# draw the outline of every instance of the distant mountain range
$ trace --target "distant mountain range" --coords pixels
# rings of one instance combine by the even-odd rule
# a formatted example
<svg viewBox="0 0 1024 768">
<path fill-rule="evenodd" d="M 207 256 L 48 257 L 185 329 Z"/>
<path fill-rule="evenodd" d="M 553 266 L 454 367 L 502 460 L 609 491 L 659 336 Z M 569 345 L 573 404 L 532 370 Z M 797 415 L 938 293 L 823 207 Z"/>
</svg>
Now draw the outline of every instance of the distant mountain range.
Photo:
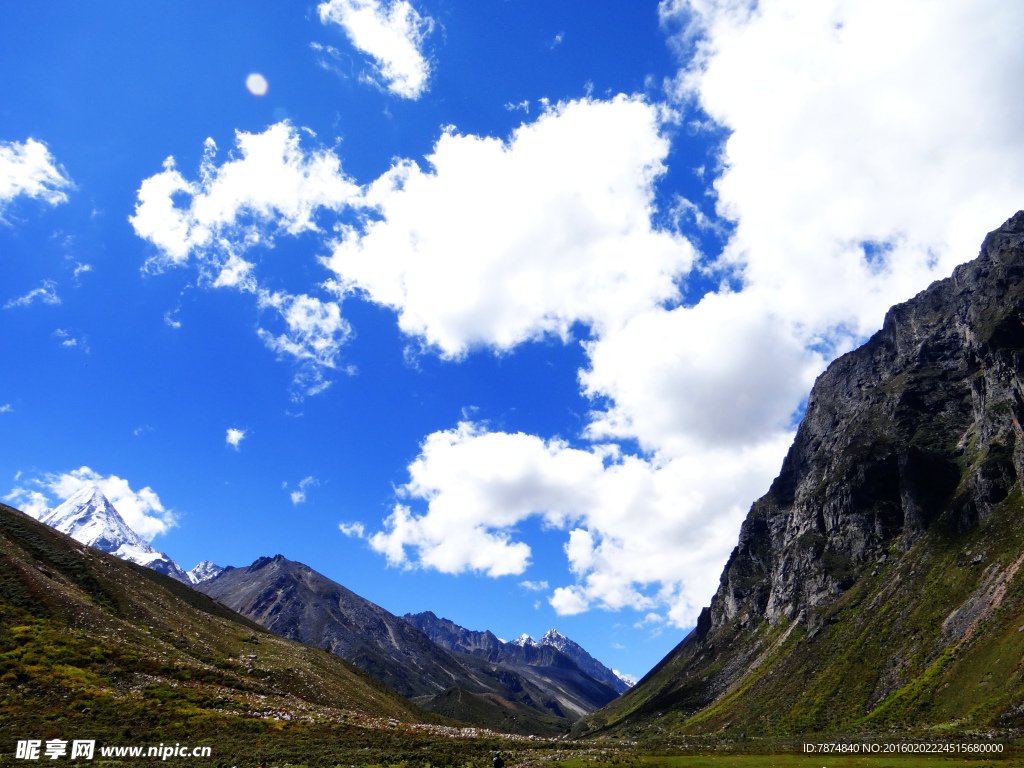
<svg viewBox="0 0 1024 768">
<path fill-rule="evenodd" d="M 197 588 L 277 634 L 331 651 L 356 665 L 427 710 L 509 733 L 561 734 L 582 715 L 608 703 L 619 694 L 610 684 L 591 677 L 568 655 L 551 645 L 501 643 L 492 633 L 474 633 L 428 613 L 399 618 L 303 564 L 280 556 L 259 558 L 248 568 L 229 568 Z"/>
<path fill-rule="evenodd" d="M 304 565 L 280 556 L 260 558 L 247 568 L 223 568 L 207 560 L 186 572 L 172 558 L 158 551 L 132 530 L 97 486 L 85 486 L 56 508 L 43 513 L 39 520 L 91 547 L 164 574 L 199 589 L 278 635 L 331 651 L 428 710 L 503 732 L 553 734 L 565 732 L 576 719 L 608 703 L 630 685 L 568 638 L 552 629 L 538 642 L 526 636 L 507 644 L 489 632 L 473 632 L 428 612 L 399 618 Z"/>
<path fill-rule="evenodd" d="M 428 610 L 418 614 L 406 614 L 403 618 L 426 633 L 434 642 L 447 649 L 485 658 L 489 661 L 520 665 L 536 666 L 542 658 L 546 664 L 554 664 L 554 657 L 547 649 L 553 649 L 571 659 L 580 670 L 595 680 L 608 685 L 618 694 L 624 693 L 632 684 L 595 659 L 580 645 L 553 629 L 548 632 L 538 641 L 525 634 L 514 641 L 504 642 L 489 631 L 476 631 L 468 630 L 447 619 L 441 619 Z"/>
</svg>

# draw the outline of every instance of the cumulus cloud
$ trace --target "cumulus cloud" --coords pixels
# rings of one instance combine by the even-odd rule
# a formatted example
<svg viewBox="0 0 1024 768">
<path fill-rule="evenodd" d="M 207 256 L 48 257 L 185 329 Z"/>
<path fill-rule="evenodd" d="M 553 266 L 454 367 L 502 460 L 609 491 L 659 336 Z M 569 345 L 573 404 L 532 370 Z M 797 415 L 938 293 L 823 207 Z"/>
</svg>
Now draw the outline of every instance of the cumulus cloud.
<svg viewBox="0 0 1024 768">
<path fill-rule="evenodd" d="M 128 526 L 145 539 L 149 540 L 176 525 L 176 517 L 172 511 L 164 507 L 156 493 L 148 486 L 134 492 L 127 480 L 114 475 L 103 476 L 85 465 L 69 472 L 58 474 L 46 474 L 28 481 L 35 488 L 17 487 L 3 498 L 38 518 L 49 507 L 54 507 L 86 486 L 97 486 L 118 511 Z M 48 494 L 56 497 L 56 502 L 52 504 Z"/>
<path fill-rule="evenodd" d="M 386 3 L 375 0 L 332 0 L 319 4 L 318 11 L 322 24 L 332 23 L 341 27 L 354 47 L 372 57 L 376 63 L 376 73 L 389 92 L 405 98 L 416 99 L 427 90 L 430 73 L 430 67 L 423 50 L 426 38 L 433 29 L 433 19 L 422 15 L 406 0 L 392 0 Z"/>
<path fill-rule="evenodd" d="M 0 405 L 0 413 L 3 413 L 10 412 L 13 410 L 11 405 L 8 403 L 6 404 Z"/>
<path fill-rule="evenodd" d="M 240 443 L 246 436 L 248 430 L 233 428 L 228 428 L 226 431 L 226 444 L 232 446 L 237 452 L 240 448 Z"/>
<path fill-rule="evenodd" d="M 434 433 L 425 440 L 419 457 L 409 466 L 410 480 L 398 490 L 406 503 L 396 505 L 382 530 L 368 537 L 371 547 L 385 555 L 392 566 L 429 567 L 451 574 L 471 570 L 492 576 L 524 574 L 530 563 L 531 548 L 516 536 L 516 526 L 532 517 L 567 534 L 566 556 L 577 583 L 555 589 L 549 601 L 559 614 L 574 614 L 596 606 L 612 609 L 627 607 L 648 611 L 665 606 L 680 624 L 694 619 L 704 597 L 714 590 L 723 554 L 731 548 L 748 500 L 764 489 L 777 470 L 780 453 L 792 438 L 792 432 L 781 435 L 776 442 L 739 452 L 727 447 L 659 463 L 619 453 L 613 446 L 599 445 L 584 449 L 522 433 L 487 432 L 481 425 L 463 422 L 455 429 Z M 418 504 L 426 507 L 421 514 L 412 509 Z"/>
<path fill-rule="evenodd" d="M 221 285 L 240 286 L 249 270 L 240 261 L 240 253 L 258 244 L 272 245 L 274 237 L 283 233 L 294 235 L 318 230 L 314 215 L 321 209 L 340 210 L 358 196 L 360 190 L 342 171 L 339 157 L 327 148 L 305 152 L 301 146 L 299 133 L 289 122 L 280 122 L 258 134 L 236 131 L 237 157 L 215 165 L 217 148 L 213 139 L 208 139 L 197 182 L 188 182 L 177 169 L 173 156 L 165 161 L 163 171 L 142 181 L 134 214 L 129 219 L 137 235 L 151 242 L 158 249 L 148 266 L 156 270 L 188 264 L 190 257 L 196 260 L 205 278 L 212 283 L 221 280 Z"/>
<path fill-rule="evenodd" d="M 791 334 L 804 345 L 825 341 L 837 352 L 877 328 L 890 304 L 909 297 L 975 254 L 983 235 L 1024 204 L 1024 105 L 1015 95 L 1024 55 L 1013 32 L 1024 22 L 1024 6 L 992 0 L 977 3 L 867 0 L 857 3 L 771 0 L 754 5 L 736 0 L 664 0 L 660 11 L 666 24 L 683 24 L 681 35 L 697 52 L 675 83 L 677 97 L 693 101 L 730 134 L 721 153 L 722 174 L 715 180 L 719 214 L 737 225 L 722 260 L 742 274 L 744 293 L 801 326 Z"/>
<path fill-rule="evenodd" d="M 4 208 L 15 198 L 21 196 L 40 199 L 52 205 L 68 201 L 67 191 L 75 186 L 62 167 L 58 166 L 45 144 L 30 138 L 23 143 L 0 141 L 0 222 Z"/>
<path fill-rule="evenodd" d="M 609 101 L 579 100 L 550 107 L 538 119 L 517 129 L 508 141 L 447 132 L 427 158 L 432 170 L 424 171 L 413 161 L 400 161 L 367 189 L 365 201 L 380 216 L 345 230 L 326 263 L 336 274 L 338 293 L 358 291 L 398 312 L 400 329 L 449 357 L 459 357 L 475 345 L 505 350 L 549 333 L 565 338 L 574 322 L 586 322 L 597 332 L 620 326 L 629 317 L 678 295 L 674 279 L 690 267 L 695 253 L 685 238 L 652 229 L 654 183 L 663 171 L 670 144 L 663 132 L 664 121 L 673 116 L 637 98 L 618 97 Z"/>
<path fill-rule="evenodd" d="M 38 288 L 32 290 L 20 297 L 10 300 L 4 305 L 4 309 L 28 306 L 38 299 L 43 303 L 51 305 L 60 305 L 62 302 L 56 291 L 57 282 L 48 279 L 43 281 L 42 285 Z"/>
</svg>

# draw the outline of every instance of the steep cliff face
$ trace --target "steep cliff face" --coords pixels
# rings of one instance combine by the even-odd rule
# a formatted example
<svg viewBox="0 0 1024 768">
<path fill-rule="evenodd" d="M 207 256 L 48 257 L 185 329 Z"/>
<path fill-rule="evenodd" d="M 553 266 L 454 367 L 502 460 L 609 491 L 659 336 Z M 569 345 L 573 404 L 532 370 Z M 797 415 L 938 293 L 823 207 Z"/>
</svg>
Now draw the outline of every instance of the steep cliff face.
<svg viewBox="0 0 1024 768">
<path fill-rule="evenodd" d="M 752 507 L 701 630 L 710 635 L 738 616 L 771 623 L 783 617 L 812 623 L 815 609 L 832 603 L 854 582 L 859 564 L 885 556 L 887 546 L 895 541 L 901 551 L 908 551 L 933 523 L 961 533 L 987 518 L 1024 472 L 1024 443 L 1018 446 L 1024 412 L 1024 385 L 1020 363 L 1024 346 L 1024 215 L 1022 211 L 986 238 L 980 256 L 908 302 L 891 308 L 881 329 L 864 346 L 836 360 L 814 385 L 798 435 L 768 493 Z"/>
<path fill-rule="evenodd" d="M 919 723 L 969 715 L 990 724 L 1010 717 L 1022 694 L 1019 669 L 998 696 L 960 701 L 947 690 L 954 674 L 967 668 L 965 658 L 987 646 L 975 634 L 980 621 L 1004 629 L 1003 652 L 1021 654 L 1024 644 L 1013 624 L 1024 603 L 1016 576 L 1024 546 L 1020 484 L 1024 463 L 1024 211 L 987 236 L 978 258 L 887 314 L 883 328 L 862 347 L 837 359 L 816 381 L 795 440 L 770 491 L 753 505 L 711 604 L 702 613 L 694 631 L 635 688 L 579 726 L 580 731 L 653 727 L 700 731 L 734 722 L 754 731 L 874 727 L 895 721 Z"/>
</svg>

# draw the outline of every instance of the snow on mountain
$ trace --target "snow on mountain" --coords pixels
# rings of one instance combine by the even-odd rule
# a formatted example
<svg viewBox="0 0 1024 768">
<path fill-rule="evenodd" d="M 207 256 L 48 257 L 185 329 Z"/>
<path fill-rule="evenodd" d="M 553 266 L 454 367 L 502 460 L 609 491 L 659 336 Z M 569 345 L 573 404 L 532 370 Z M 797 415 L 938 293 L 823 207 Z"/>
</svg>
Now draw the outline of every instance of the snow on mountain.
<svg viewBox="0 0 1024 768">
<path fill-rule="evenodd" d="M 537 642 L 530 635 L 525 633 L 511 643 L 520 647 L 535 646 L 550 646 L 563 653 L 574 661 L 579 668 L 595 679 L 608 684 L 618 693 L 623 693 L 637 682 L 632 677 L 621 675 L 595 659 L 581 646 L 556 630 L 551 629 Z"/>
<path fill-rule="evenodd" d="M 629 689 L 637 681 L 621 676 L 595 659 L 581 646 L 552 628 L 535 644 L 552 646 L 570 658 L 585 672 L 595 679 L 609 684 L 620 694 Z"/>
<path fill-rule="evenodd" d="M 43 514 L 40 521 L 86 545 L 149 568 L 188 584 L 192 583 L 187 575 L 174 560 L 154 548 L 127 525 L 116 509 L 96 486 L 90 485 L 82 488 L 57 507 Z"/>
<path fill-rule="evenodd" d="M 219 575 L 225 569 L 208 560 L 204 560 L 198 564 L 192 569 L 186 573 L 189 580 L 192 584 L 198 584 L 212 579 Z"/>
</svg>

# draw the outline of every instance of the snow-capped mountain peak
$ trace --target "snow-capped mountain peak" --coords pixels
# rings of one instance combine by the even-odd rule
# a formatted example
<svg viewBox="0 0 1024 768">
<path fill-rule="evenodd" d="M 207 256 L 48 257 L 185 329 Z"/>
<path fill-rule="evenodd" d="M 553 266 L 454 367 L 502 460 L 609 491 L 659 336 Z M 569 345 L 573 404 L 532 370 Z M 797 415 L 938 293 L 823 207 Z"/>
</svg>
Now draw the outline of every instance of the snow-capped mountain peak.
<svg viewBox="0 0 1024 768">
<path fill-rule="evenodd" d="M 635 681 L 614 671 L 595 659 L 582 647 L 577 643 L 554 629 L 550 629 L 537 644 L 551 646 L 555 648 L 570 658 L 584 671 L 596 679 L 611 685 L 618 693 L 622 693 L 633 685 Z"/>
<path fill-rule="evenodd" d="M 219 575 L 225 569 L 208 560 L 204 560 L 195 566 L 194 568 L 187 572 L 187 577 L 192 584 L 198 584 L 212 579 Z"/>
<path fill-rule="evenodd" d="M 511 642 L 513 644 L 521 647 L 537 645 L 536 643 L 530 635 L 525 633 L 519 637 Z"/>
<path fill-rule="evenodd" d="M 156 550 L 129 527 L 116 509 L 96 485 L 84 486 L 62 503 L 42 516 L 40 521 L 73 538 L 81 543 L 165 574 L 185 583 L 191 583 L 188 577 L 178 564 L 166 555 Z"/>
<path fill-rule="evenodd" d="M 84 486 L 64 502 L 42 517 L 42 522 L 74 538 L 79 542 L 110 553 L 125 545 L 145 551 L 153 548 L 132 530 L 97 486 Z"/>
</svg>

